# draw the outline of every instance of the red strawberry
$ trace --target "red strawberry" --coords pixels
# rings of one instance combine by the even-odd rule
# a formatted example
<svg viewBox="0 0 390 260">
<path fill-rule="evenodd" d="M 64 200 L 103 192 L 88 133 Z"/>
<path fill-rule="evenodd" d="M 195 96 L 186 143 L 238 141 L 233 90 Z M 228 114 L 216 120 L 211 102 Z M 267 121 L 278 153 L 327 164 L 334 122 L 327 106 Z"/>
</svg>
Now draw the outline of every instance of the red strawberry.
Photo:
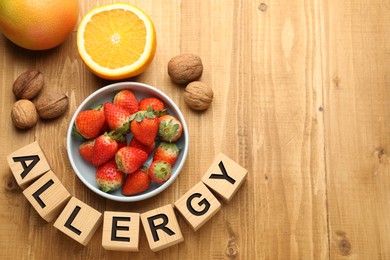
<svg viewBox="0 0 390 260">
<path fill-rule="evenodd" d="M 152 146 L 158 133 L 159 121 L 150 108 L 146 111 L 140 111 L 132 115 L 131 120 L 132 120 L 130 126 L 131 131 L 136 139 L 143 144 L 149 147 Z"/>
<path fill-rule="evenodd" d="M 97 167 L 107 162 L 115 156 L 115 155 L 118 150 L 118 145 L 117 140 L 119 141 L 123 141 L 124 136 L 122 134 L 118 134 L 114 135 L 114 134 L 115 133 L 111 132 L 110 133 L 106 133 L 98 137 L 95 142 L 92 160 L 92 164 L 96 167 Z"/>
<path fill-rule="evenodd" d="M 129 145 L 130 147 L 134 147 L 140 149 L 144 151 L 149 155 L 152 153 L 155 147 L 155 142 L 153 142 L 152 146 L 147 146 L 141 143 L 135 138 L 133 137 L 130 142 Z"/>
<path fill-rule="evenodd" d="M 105 116 L 103 111 L 101 110 L 87 110 L 80 112 L 77 116 L 75 120 L 75 129 L 79 135 L 80 134 L 83 137 L 87 139 L 92 139 L 97 137 L 100 133 L 105 123 Z"/>
<path fill-rule="evenodd" d="M 165 115 L 159 118 L 159 127 L 158 134 L 161 139 L 161 140 L 169 142 L 174 142 L 178 140 L 181 137 L 183 129 L 182 125 L 179 120 L 175 117 L 171 115 Z"/>
<path fill-rule="evenodd" d="M 146 161 L 148 157 L 147 153 L 140 149 L 132 147 L 127 146 L 120 148 L 116 154 L 115 159 L 119 170 L 127 174 L 131 174 L 138 170 Z"/>
<path fill-rule="evenodd" d="M 158 183 L 162 183 L 167 181 L 171 176 L 171 173 L 172 169 L 170 164 L 166 162 L 160 161 L 153 161 L 149 168 L 149 171 L 148 171 L 150 178 L 154 181 Z"/>
<path fill-rule="evenodd" d="M 119 106 L 111 103 L 107 101 L 104 105 L 104 114 L 108 125 L 111 130 L 114 131 L 122 133 L 126 133 L 129 129 L 129 121 L 131 114 L 130 112 Z"/>
<path fill-rule="evenodd" d="M 138 101 L 136 97 L 131 90 L 126 89 L 118 92 L 115 96 L 113 100 L 113 103 L 120 106 L 126 110 L 129 111 L 130 114 L 133 114 L 139 111 L 139 105 Z"/>
<path fill-rule="evenodd" d="M 163 161 L 169 163 L 173 168 L 173 166 L 177 159 L 179 154 L 179 150 L 176 144 L 174 143 L 161 142 L 157 148 L 154 154 L 153 161 Z"/>
<path fill-rule="evenodd" d="M 141 167 L 141 168 L 132 174 L 129 174 L 126 179 L 122 187 L 122 194 L 125 195 L 132 195 L 140 193 L 145 191 L 149 188 L 151 184 L 151 180 L 149 176 L 148 175 L 148 169 L 144 166 Z"/>
<path fill-rule="evenodd" d="M 96 181 L 98 185 L 100 190 L 104 192 L 108 192 L 113 191 L 119 189 L 122 185 L 124 181 L 125 175 L 123 172 L 119 171 L 116 165 L 115 160 L 110 160 L 110 161 L 104 164 L 97 169 L 96 174 Z"/>
<path fill-rule="evenodd" d="M 154 97 L 148 97 L 140 100 L 139 106 L 139 110 L 148 110 L 150 106 L 151 108 L 155 114 L 159 116 L 165 114 L 166 112 L 165 106 L 163 102 L 159 99 Z"/>
<path fill-rule="evenodd" d="M 90 164 L 92 164 L 93 153 L 95 141 L 95 139 L 91 139 L 93 140 L 87 140 L 87 141 L 80 144 L 78 149 L 79 153 L 84 160 Z"/>
</svg>

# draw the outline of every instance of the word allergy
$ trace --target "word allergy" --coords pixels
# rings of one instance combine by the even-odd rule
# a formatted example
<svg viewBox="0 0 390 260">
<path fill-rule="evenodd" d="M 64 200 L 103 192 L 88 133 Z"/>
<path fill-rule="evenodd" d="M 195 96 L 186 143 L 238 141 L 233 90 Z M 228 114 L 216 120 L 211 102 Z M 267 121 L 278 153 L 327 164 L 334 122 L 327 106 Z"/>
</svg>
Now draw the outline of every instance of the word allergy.
<svg viewBox="0 0 390 260">
<path fill-rule="evenodd" d="M 103 222 L 102 239 L 102 245 L 106 250 L 129 251 L 138 252 L 140 225 L 142 224 L 151 250 L 156 251 L 166 248 L 184 241 L 174 210 L 176 209 L 184 218 L 195 232 L 215 215 L 221 209 L 221 204 L 214 195 L 215 194 L 228 203 L 236 193 L 246 177 L 248 171 L 222 153 L 217 156 L 201 180 L 175 202 L 143 213 L 106 211 L 102 213 L 72 196 L 67 190 L 51 169 L 42 150 L 37 141 L 23 147 L 7 156 L 7 161 L 17 183 L 23 190 L 23 194 L 42 218 L 48 222 L 54 221 L 54 227 L 85 246 Z"/>
</svg>

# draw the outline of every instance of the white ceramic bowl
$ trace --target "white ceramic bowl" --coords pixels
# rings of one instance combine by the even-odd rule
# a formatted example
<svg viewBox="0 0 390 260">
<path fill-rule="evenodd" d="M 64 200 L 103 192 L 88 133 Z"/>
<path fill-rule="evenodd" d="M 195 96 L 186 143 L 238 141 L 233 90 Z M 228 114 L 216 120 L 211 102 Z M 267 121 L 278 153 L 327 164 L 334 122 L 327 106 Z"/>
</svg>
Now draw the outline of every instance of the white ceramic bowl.
<svg viewBox="0 0 390 260">
<path fill-rule="evenodd" d="M 78 108 L 72 118 L 70 122 L 67 134 L 67 151 L 70 162 L 79 179 L 90 189 L 101 196 L 112 200 L 126 202 L 131 202 L 143 200 L 149 198 L 158 194 L 171 185 L 175 180 L 179 174 L 185 162 L 188 151 L 189 139 L 188 129 L 183 115 L 178 107 L 168 96 L 158 89 L 146 84 L 134 82 L 121 82 L 106 86 L 96 91 L 86 98 Z M 108 101 L 111 102 L 116 93 L 124 89 L 128 89 L 132 91 L 139 100 L 145 97 L 157 97 L 163 101 L 167 109 L 168 113 L 176 117 L 181 121 L 183 128 L 183 132 L 181 138 L 176 143 L 180 151 L 179 156 L 172 170 L 171 178 L 163 184 L 158 184 L 153 182 L 150 188 L 144 192 L 133 196 L 123 196 L 120 189 L 113 192 L 107 193 L 100 190 L 95 180 L 96 169 L 84 161 L 79 154 L 78 147 L 83 141 L 81 137 L 73 136 L 72 132 L 76 116 L 82 111 L 95 107 Z M 149 166 L 152 161 L 153 152 L 144 165 Z M 131 140 L 131 134 L 128 134 L 127 141 Z"/>
</svg>

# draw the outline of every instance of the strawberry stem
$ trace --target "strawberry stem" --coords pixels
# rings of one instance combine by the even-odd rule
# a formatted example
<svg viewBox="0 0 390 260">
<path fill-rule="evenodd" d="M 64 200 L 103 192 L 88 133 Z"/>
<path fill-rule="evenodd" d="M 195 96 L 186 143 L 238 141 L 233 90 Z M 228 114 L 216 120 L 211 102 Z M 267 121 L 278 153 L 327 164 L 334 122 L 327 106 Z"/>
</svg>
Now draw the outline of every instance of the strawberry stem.
<svg viewBox="0 0 390 260">
<path fill-rule="evenodd" d="M 107 132 L 103 134 L 105 135 L 116 141 L 117 141 L 121 142 L 125 140 L 126 136 L 121 132 L 111 131 L 112 132 Z"/>
<path fill-rule="evenodd" d="M 146 118 L 155 118 L 156 116 L 150 106 L 148 109 L 149 110 L 145 110 L 139 111 L 135 113 L 130 116 L 130 121 L 135 120 L 137 121 L 135 122 L 141 122 Z"/>
<path fill-rule="evenodd" d="M 99 187 L 100 190 L 106 193 L 111 191 L 112 189 L 112 188 L 107 186 L 106 186 Z"/>
<path fill-rule="evenodd" d="M 82 139 L 85 139 L 77 130 L 76 126 L 74 125 L 73 124 L 72 132 L 72 136 L 84 138 Z"/>
<path fill-rule="evenodd" d="M 101 110 L 103 105 L 101 104 L 97 106 L 92 108 L 91 110 Z"/>
<path fill-rule="evenodd" d="M 160 179 L 166 181 L 168 178 L 168 176 L 171 172 L 171 167 L 168 163 L 161 161 L 155 163 L 153 171 L 155 175 L 158 179 Z"/>
<path fill-rule="evenodd" d="M 179 130 L 180 126 L 171 119 L 169 121 L 165 120 L 162 121 L 159 126 L 159 136 L 170 142 L 174 139 L 173 138 L 179 135 Z"/>
</svg>

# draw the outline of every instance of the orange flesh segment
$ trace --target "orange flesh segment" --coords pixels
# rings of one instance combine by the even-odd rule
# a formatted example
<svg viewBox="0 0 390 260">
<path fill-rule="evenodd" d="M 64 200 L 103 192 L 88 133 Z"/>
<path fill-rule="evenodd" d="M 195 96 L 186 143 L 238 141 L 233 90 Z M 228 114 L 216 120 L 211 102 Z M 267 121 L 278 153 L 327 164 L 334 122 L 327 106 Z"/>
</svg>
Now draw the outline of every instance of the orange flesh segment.
<svg viewBox="0 0 390 260">
<path fill-rule="evenodd" d="M 114 69 L 130 65 L 139 59 L 144 50 L 146 42 L 146 29 L 143 21 L 138 16 L 131 12 L 121 9 L 114 9 L 95 14 L 86 25 L 84 37 L 86 51 L 96 63 L 103 67 Z M 106 24 L 108 20 L 110 26 L 103 27 L 102 24 Z"/>
</svg>

